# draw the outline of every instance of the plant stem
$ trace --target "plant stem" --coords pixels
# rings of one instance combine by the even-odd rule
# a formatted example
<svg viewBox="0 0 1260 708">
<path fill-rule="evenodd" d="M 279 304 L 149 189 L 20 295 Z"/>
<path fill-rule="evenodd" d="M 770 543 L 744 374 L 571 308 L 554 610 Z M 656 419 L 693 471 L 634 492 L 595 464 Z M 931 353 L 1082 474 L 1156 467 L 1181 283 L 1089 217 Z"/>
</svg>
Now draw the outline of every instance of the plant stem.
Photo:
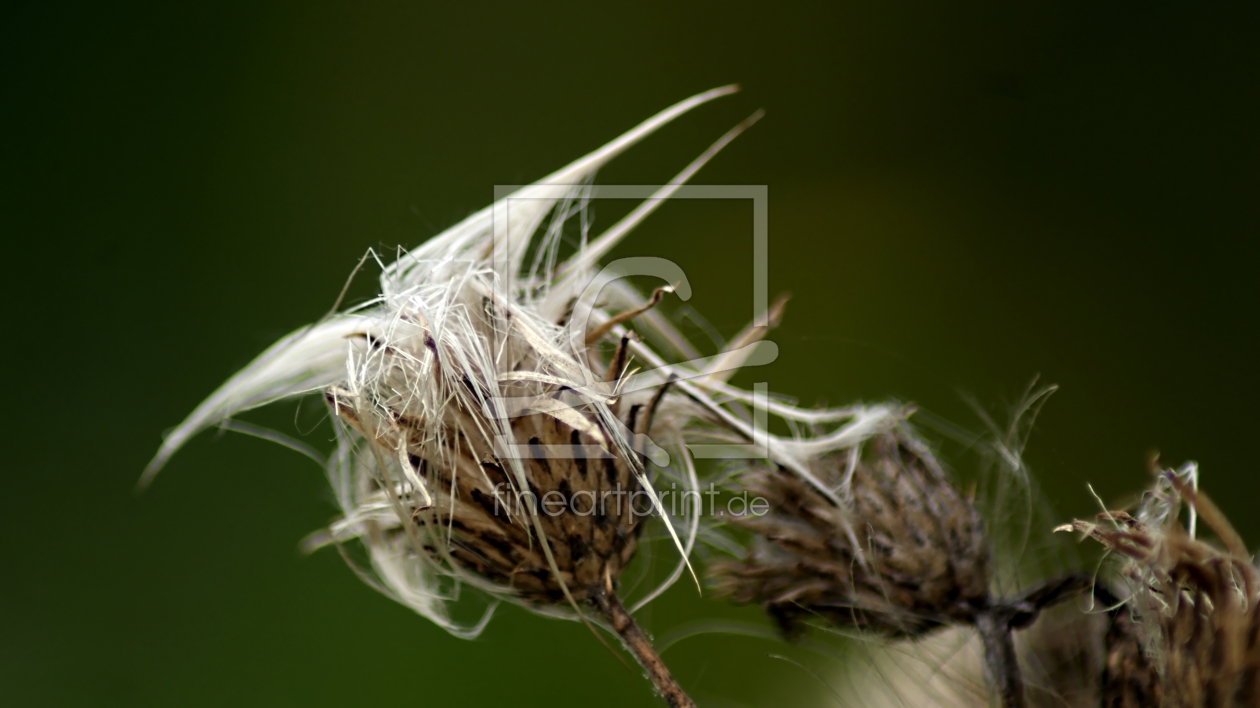
<svg viewBox="0 0 1260 708">
<path fill-rule="evenodd" d="M 660 694 L 671 708 L 695 708 L 695 704 L 673 677 L 643 632 L 612 589 L 607 589 L 593 594 L 592 601 L 599 610 L 610 623 L 613 629 L 621 638 L 625 646 L 635 657 L 644 669 Z"/>
<path fill-rule="evenodd" d="M 1013 631 L 1032 625 L 1042 611 L 1081 594 L 1093 587 L 1092 577 L 1084 574 L 1070 573 L 1035 584 L 1017 598 L 998 602 L 990 601 L 987 607 L 977 612 L 971 619 L 983 642 L 986 677 L 990 686 L 996 691 L 1004 708 L 1023 708 L 1027 705 L 1022 677 L 1012 637 Z"/>
<path fill-rule="evenodd" d="M 1002 612 L 982 611 L 975 616 L 974 621 L 984 647 L 985 670 L 990 684 L 996 689 L 1002 706 L 1006 708 L 1026 708 L 1026 702 L 1022 677 L 1011 633 L 1009 620 Z"/>
</svg>

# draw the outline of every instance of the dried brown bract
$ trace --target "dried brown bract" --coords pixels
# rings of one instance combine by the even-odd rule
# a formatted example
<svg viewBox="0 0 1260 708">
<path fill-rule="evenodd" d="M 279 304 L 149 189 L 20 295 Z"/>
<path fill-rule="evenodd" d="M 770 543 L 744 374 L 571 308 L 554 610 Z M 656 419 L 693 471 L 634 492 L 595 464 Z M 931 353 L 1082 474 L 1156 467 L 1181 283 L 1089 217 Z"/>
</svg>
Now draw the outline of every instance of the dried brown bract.
<svg viewBox="0 0 1260 708">
<path fill-rule="evenodd" d="M 1106 657 L 1101 681 L 1102 705 L 1108 708 L 1137 708 L 1141 706 L 1157 707 L 1163 705 L 1160 679 L 1151 661 L 1142 650 L 1138 624 L 1127 607 L 1119 607 L 1110 613 L 1111 620 L 1104 639 Z"/>
<path fill-rule="evenodd" d="M 510 477 L 510 465 L 493 451 L 488 440 L 461 432 L 486 426 L 472 414 L 453 405 L 444 413 L 451 434 L 444 446 L 400 414 L 393 429 L 375 436 L 382 451 L 405 449 L 406 463 L 427 486 L 426 495 L 409 490 L 398 499 L 423 538 L 430 531 L 446 540 L 446 549 L 430 542 L 425 550 L 434 556 L 447 552 L 452 563 L 531 605 L 565 604 L 565 589 L 579 603 L 605 586 L 607 578 L 619 578 L 635 551 L 638 536 L 650 509 L 632 509 L 629 500 L 644 489 L 640 481 L 645 469 L 635 470 L 635 461 L 607 452 L 612 446 L 594 418 L 581 430 L 547 414 L 524 415 L 510 421 L 516 444 L 530 453 L 526 461 L 526 490 Z M 362 419 L 337 390 L 328 395 L 339 416 L 367 438 Z M 650 416 L 641 414 L 642 404 L 630 406 L 630 420 L 642 434 L 650 425 Z M 406 547 L 407 527 L 385 523 L 380 531 L 397 536 L 398 548 Z M 556 572 L 549 566 L 547 550 L 555 561 Z"/>
<path fill-rule="evenodd" d="M 1260 702 L 1260 573 L 1227 519 L 1205 494 L 1192 488 L 1196 470 L 1189 465 L 1178 471 L 1162 470 L 1135 517 L 1120 511 L 1102 513 L 1094 522 L 1077 521 L 1060 529 L 1080 531 L 1104 545 L 1121 558 L 1118 571 L 1131 593 L 1107 634 L 1107 666 L 1102 683 L 1107 706 L 1162 706 L 1168 708 L 1199 706 L 1254 706 Z M 1219 537 L 1222 548 L 1197 539 L 1192 533 L 1196 516 Z M 1184 529 L 1177 520 L 1182 503 L 1190 507 L 1190 526 Z"/>
<path fill-rule="evenodd" d="M 858 458 L 832 455 L 818 460 L 812 470 L 819 481 L 834 490 L 840 505 L 803 479 L 780 468 L 754 467 L 742 475 L 742 487 L 769 501 L 769 514 L 737 518 L 733 524 L 753 533 L 753 541 L 744 559 L 716 564 L 713 570 L 719 590 L 739 603 L 761 603 L 790 636 L 801 630 L 801 620 L 818 617 L 837 625 L 857 627 L 892 636 L 918 636 L 951 622 L 971 617 L 987 603 L 989 554 L 981 519 L 969 500 L 957 491 L 931 453 L 903 426 L 871 439 Z"/>
</svg>

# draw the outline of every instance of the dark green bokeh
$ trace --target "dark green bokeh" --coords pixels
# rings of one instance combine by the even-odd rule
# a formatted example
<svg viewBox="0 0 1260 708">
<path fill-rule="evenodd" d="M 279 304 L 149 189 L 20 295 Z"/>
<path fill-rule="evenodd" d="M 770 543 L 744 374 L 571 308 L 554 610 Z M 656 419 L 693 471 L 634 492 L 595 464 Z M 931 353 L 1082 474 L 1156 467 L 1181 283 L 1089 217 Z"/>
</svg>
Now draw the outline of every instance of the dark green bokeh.
<svg viewBox="0 0 1260 708">
<path fill-rule="evenodd" d="M 3 170 L 8 270 L 6 439 L 10 452 L 0 499 L 0 703 L 7 705 L 655 705 L 637 670 L 627 671 L 581 627 L 505 609 L 479 642 L 461 642 L 361 585 L 332 551 L 302 558 L 296 542 L 333 514 L 320 470 L 297 454 L 244 437 L 203 434 L 138 498 L 131 487 L 165 430 L 274 338 L 324 313 L 365 248 L 416 244 L 490 201 L 493 185 L 535 180 L 690 93 L 737 81 L 746 91 L 690 114 L 604 171 L 605 183 L 660 183 L 756 107 L 768 116 L 701 173 L 698 183 L 770 185 L 771 290 L 794 293 L 787 320 L 775 334 L 782 356 L 761 380 L 808 403 L 899 397 L 972 429 L 980 426 L 960 391 L 1000 416 L 1034 375 L 1062 386 L 1041 417 L 1028 457 L 1062 519 L 1094 513 L 1086 482 L 1111 502 L 1141 487 L 1146 453 L 1202 462 L 1203 481 L 1252 544 L 1260 542 L 1254 478 L 1260 247 L 1256 11 L 1086 3 L 969 4 L 969 9 L 887 3 L 520 7 L 317 6 L 309 3 L 130 4 L 125 7 L 13 6 L 3 11 Z M 749 317 L 747 214 L 734 205 L 682 204 L 665 207 L 622 251 L 674 258 L 691 276 L 697 308 L 728 336 Z M 785 649 L 767 640 L 699 635 L 666 653 L 680 680 L 708 705 L 781 706 L 792 696 L 822 700 L 827 690 L 800 667 L 768 657 Z M 643 616 L 657 635 L 704 616 L 761 622 L 757 611 L 734 611 L 681 583 Z M 316 405 L 259 412 L 250 419 L 324 440 Z"/>
</svg>

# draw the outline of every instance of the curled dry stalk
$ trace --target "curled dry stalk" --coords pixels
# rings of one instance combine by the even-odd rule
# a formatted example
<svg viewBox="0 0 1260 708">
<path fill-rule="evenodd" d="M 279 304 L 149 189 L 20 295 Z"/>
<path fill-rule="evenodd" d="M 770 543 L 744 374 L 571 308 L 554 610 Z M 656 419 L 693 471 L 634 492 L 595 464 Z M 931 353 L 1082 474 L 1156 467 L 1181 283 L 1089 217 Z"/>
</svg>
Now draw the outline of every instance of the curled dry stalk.
<svg viewBox="0 0 1260 708">
<path fill-rule="evenodd" d="M 767 515 L 738 517 L 732 524 L 751 533 L 752 539 L 744 558 L 714 563 L 710 570 L 718 590 L 738 603 L 760 603 L 790 639 L 798 635 L 808 620 L 868 631 L 894 639 L 917 639 L 946 626 L 972 626 L 982 640 L 986 676 L 993 694 L 1005 708 L 1021 708 L 1028 703 L 1012 632 L 1031 625 L 1042 611 L 1090 588 L 1089 577 L 1070 574 L 1039 584 L 1011 599 L 992 595 L 991 552 L 980 516 L 969 498 L 960 493 L 931 452 L 907 424 L 900 423 L 871 439 L 860 453 L 822 456 L 809 470 L 827 488 L 837 490 L 834 499 L 783 467 L 752 467 L 737 477 L 736 486 L 769 501 Z"/>
</svg>

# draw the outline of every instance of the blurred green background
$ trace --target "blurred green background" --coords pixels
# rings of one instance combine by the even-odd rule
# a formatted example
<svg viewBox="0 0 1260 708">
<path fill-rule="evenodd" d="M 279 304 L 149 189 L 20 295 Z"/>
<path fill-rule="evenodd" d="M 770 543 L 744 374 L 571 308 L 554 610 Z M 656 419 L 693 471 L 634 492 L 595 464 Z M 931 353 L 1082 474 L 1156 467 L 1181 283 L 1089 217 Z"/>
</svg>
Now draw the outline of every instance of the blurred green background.
<svg viewBox="0 0 1260 708">
<path fill-rule="evenodd" d="M 298 455 L 246 436 L 203 434 L 177 457 L 142 497 L 132 487 L 165 431 L 274 338 L 325 313 L 364 250 L 416 244 L 490 201 L 494 184 L 526 183 L 597 147 L 661 108 L 703 89 L 738 81 L 745 91 L 689 114 L 603 171 L 602 183 L 660 183 L 756 107 L 768 115 L 699 174 L 697 184 L 769 184 L 771 292 L 792 291 L 778 362 L 758 379 L 807 403 L 902 398 L 973 431 L 981 428 L 964 395 L 1001 418 L 1035 374 L 1062 387 L 1042 413 L 1028 458 L 1061 519 L 1094 513 L 1086 482 L 1112 502 L 1145 484 L 1145 455 L 1158 448 L 1169 463 L 1198 459 L 1204 482 L 1253 545 L 1260 542 L 1255 476 L 1260 296 L 1257 5 L 1050 3 L 733 3 L 561 5 L 222 2 L 212 3 L 11 4 L 3 13 L 2 173 L 6 239 L 7 458 L 0 497 L 0 705 L 656 705 L 638 670 L 627 670 L 580 627 L 504 608 L 480 641 L 459 641 L 362 585 L 332 551 L 303 558 L 296 543 L 334 513 L 320 469 Z M 750 317 L 748 214 L 735 205 L 667 205 L 621 251 L 676 259 L 692 278 L 695 308 L 728 336 Z M 826 698 L 827 690 L 769 640 L 702 634 L 665 653 L 680 680 L 707 706 L 773 706 Z M 756 610 L 733 610 L 681 583 L 642 616 L 658 637 L 703 616 L 766 625 Z M 317 404 L 259 412 L 248 419 L 327 444 Z M 828 659 L 801 659 L 825 678 Z"/>
</svg>

